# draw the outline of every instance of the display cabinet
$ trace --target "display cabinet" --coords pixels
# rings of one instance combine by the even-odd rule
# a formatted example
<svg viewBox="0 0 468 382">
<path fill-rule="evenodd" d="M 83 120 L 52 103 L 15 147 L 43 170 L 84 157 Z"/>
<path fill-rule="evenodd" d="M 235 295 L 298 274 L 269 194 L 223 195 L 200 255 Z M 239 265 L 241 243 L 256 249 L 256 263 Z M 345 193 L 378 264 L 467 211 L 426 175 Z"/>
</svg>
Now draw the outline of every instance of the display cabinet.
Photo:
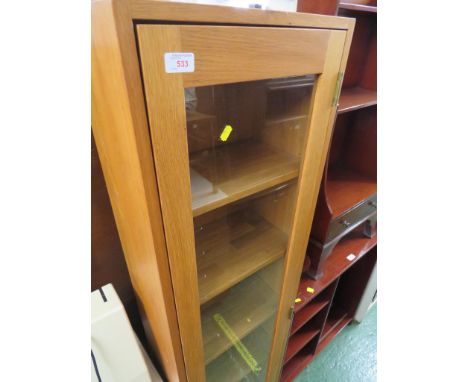
<svg viewBox="0 0 468 382">
<path fill-rule="evenodd" d="M 354 24 L 353 19 L 143 0 L 127 1 L 98 1 L 93 4 L 93 131 L 133 287 L 141 308 L 148 339 L 169 380 L 207 381 L 278 380 L 292 318 L 295 295 L 300 277 L 322 174 L 326 158 Z M 305 341 L 312 337 L 308 326 L 297 330 Z"/>
</svg>

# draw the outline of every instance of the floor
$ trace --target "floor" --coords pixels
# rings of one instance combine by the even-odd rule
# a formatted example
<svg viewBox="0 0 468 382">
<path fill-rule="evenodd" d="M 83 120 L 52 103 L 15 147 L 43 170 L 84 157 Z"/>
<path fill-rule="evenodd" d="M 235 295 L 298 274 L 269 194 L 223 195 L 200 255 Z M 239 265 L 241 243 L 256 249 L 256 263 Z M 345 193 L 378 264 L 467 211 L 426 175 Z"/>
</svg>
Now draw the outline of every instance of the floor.
<svg viewBox="0 0 468 382">
<path fill-rule="evenodd" d="M 361 324 L 351 324 L 344 328 L 341 332 L 317 357 L 317 358 L 302 371 L 294 381 L 295 382 L 376 382 L 377 376 L 377 302 L 368 312 Z"/>
</svg>

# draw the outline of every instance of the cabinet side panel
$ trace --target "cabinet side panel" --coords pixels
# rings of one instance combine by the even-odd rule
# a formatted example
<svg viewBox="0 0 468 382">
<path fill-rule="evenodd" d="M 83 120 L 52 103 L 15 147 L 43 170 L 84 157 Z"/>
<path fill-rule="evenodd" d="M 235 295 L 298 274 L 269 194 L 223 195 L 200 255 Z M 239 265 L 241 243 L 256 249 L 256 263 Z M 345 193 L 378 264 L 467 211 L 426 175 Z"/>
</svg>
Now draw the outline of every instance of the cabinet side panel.
<svg viewBox="0 0 468 382">
<path fill-rule="evenodd" d="M 167 247 L 184 356 L 188 380 L 193 381 L 204 381 L 204 365 L 198 287 L 194 232 L 191 199 L 188 147 L 186 131 L 185 100 L 182 78 L 177 74 L 169 75 L 165 72 L 164 59 L 164 52 L 180 52 L 180 32 L 178 26 L 139 25 L 137 29 L 147 105 L 159 191 L 161 196 L 161 208 L 164 221 Z"/>
<path fill-rule="evenodd" d="M 114 215 L 134 290 L 141 306 L 148 337 L 169 381 L 186 380 L 171 281 L 162 224 L 148 129 L 145 113 L 132 21 L 127 15 L 125 2 L 95 1 L 92 5 L 92 127 Z"/>
</svg>

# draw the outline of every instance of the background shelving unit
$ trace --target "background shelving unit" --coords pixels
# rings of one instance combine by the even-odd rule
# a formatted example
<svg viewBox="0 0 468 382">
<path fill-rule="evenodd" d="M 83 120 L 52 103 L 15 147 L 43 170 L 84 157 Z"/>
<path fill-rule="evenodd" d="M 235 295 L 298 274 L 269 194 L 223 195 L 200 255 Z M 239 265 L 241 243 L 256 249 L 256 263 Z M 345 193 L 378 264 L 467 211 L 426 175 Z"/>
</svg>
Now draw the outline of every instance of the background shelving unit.
<svg viewBox="0 0 468 382">
<path fill-rule="evenodd" d="M 311 277 L 319 278 L 322 274 L 322 263 L 340 239 L 363 221 L 368 223 L 367 235 L 375 234 L 376 224 L 377 200 L 376 140 L 377 134 L 377 82 L 376 78 L 377 22 L 376 2 L 358 0 L 344 2 L 337 4 L 337 15 L 356 18 L 356 24 L 347 67 L 344 75 L 343 86 L 339 101 L 337 118 L 335 124 L 331 147 L 322 180 L 321 190 L 317 204 L 309 248 L 310 264 L 307 271 Z"/>
<path fill-rule="evenodd" d="M 324 276 L 319 280 L 314 280 L 306 276 L 302 277 L 297 295 L 299 299 L 294 308 L 294 317 L 292 325 L 281 378 L 282 382 L 292 381 L 320 352 L 343 328 L 351 322 L 359 303 L 360 299 L 377 259 L 377 235 L 370 238 L 363 236 L 364 225 L 361 225 L 343 238 L 336 246 L 324 264 Z M 310 337 L 309 341 L 297 339 L 296 335 L 304 327 L 309 330 Z M 356 255 L 351 261 L 348 257 L 350 253 Z M 318 330 L 318 334 L 312 333 L 313 329 Z"/>
<path fill-rule="evenodd" d="M 342 329 L 352 321 L 358 305 L 377 260 L 377 174 L 376 165 L 377 107 L 376 56 L 377 46 L 377 2 L 368 0 L 323 1 L 298 0 L 298 11 L 356 18 L 356 24 L 338 107 L 332 141 L 324 172 L 302 278 L 298 290 L 288 348 L 285 354 L 281 382 L 292 381 L 330 342 Z M 302 327 L 310 330 L 301 342 L 297 335 Z M 317 335 L 314 330 L 319 330 Z"/>
</svg>

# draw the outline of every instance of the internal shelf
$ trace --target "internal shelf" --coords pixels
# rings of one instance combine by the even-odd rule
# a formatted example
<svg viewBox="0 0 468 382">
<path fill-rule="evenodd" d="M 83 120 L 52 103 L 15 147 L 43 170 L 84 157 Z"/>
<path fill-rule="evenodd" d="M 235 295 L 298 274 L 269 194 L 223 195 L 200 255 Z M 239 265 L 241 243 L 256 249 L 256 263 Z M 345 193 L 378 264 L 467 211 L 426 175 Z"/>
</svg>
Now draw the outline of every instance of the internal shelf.
<svg viewBox="0 0 468 382">
<path fill-rule="evenodd" d="M 271 332 L 273 321 L 268 321 L 246 336 L 242 341 L 242 343 L 248 351 L 253 359 L 261 369 L 257 374 L 254 373 L 234 347 L 221 355 L 208 365 L 206 369 L 206 382 L 229 381 L 235 382 L 242 380 L 251 380 L 245 378 L 251 375 L 253 380 L 265 380 L 266 364 L 270 349 L 271 341 Z"/>
<path fill-rule="evenodd" d="M 207 150 L 191 155 L 190 160 L 191 174 L 192 208 L 194 217 L 202 214 L 282 183 L 296 178 L 299 173 L 299 158 L 256 141 L 247 141 L 224 146 L 211 150 Z"/>
<path fill-rule="evenodd" d="M 339 322 L 336 326 L 334 326 L 333 330 L 329 331 L 326 336 L 322 336 L 315 352 L 314 357 L 318 355 L 347 325 L 352 321 L 351 317 L 346 316 L 346 317 Z"/>
<path fill-rule="evenodd" d="M 295 314 L 293 322 L 291 326 L 290 332 L 290 336 L 295 333 L 311 319 L 318 313 L 328 305 L 329 300 L 321 301 L 323 300 L 313 300 L 302 309 Z"/>
<path fill-rule="evenodd" d="M 337 306 L 332 306 L 329 313 L 323 330 L 319 341 L 323 340 L 323 339 L 335 329 L 341 322 L 347 318 L 347 314 L 346 311 Z"/>
<path fill-rule="evenodd" d="M 284 366 L 282 374 L 280 381 L 283 382 L 288 382 L 293 381 L 296 376 L 313 360 L 314 354 L 310 353 L 308 354 L 304 352 L 304 354 L 301 353 L 295 356 L 289 363 Z"/>
<path fill-rule="evenodd" d="M 284 359 L 284 363 L 286 363 L 296 354 L 302 349 L 316 336 L 320 334 L 320 329 L 313 326 L 309 328 L 306 326 L 290 337 L 288 343 Z"/>
<path fill-rule="evenodd" d="M 340 96 L 338 108 L 337 112 L 339 114 L 351 111 L 370 106 L 377 104 L 377 92 L 373 90 L 370 90 L 359 87 L 352 87 L 350 88 L 343 88 Z"/>
<path fill-rule="evenodd" d="M 351 232 L 337 244 L 330 255 L 325 261 L 323 267 L 323 277 L 318 280 L 313 280 L 306 276 L 301 276 L 297 297 L 301 299 L 301 302 L 295 304 L 295 311 L 299 311 L 305 307 L 315 296 L 319 294 L 356 262 L 369 252 L 377 244 L 377 234 L 371 238 L 366 238 L 363 234 L 362 227 Z M 314 288 L 314 294 L 307 293 L 307 288 Z M 351 254 L 356 255 L 351 261 L 347 258 Z"/>
<path fill-rule="evenodd" d="M 203 304 L 259 270 L 285 255 L 287 244 L 287 236 L 268 222 L 257 215 L 247 217 L 243 212 L 237 212 L 225 218 L 210 223 L 195 234 L 196 244 L 200 304 Z"/>
<path fill-rule="evenodd" d="M 230 290 L 229 293 L 207 308 L 202 310 L 202 329 L 204 344 L 205 364 L 208 364 L 234 345 L 225 335 L 213 318 L 214 314 L 221 314 L 240 340 L 255 329 L 266 322 L 269 318 L 273 317 L 276 309 L 276 304 L 277 294 L 257 275 L 253 275 Z"/>
<path fill-rule="evenodd" d="M 377 6 L 375 5 L 369 5 L 372 4 L 376 4 L 376 1 L 358 1 L 354 2 L 342 2 L 338 5 L 340 9 L 345 9 L 353 11 L 364 12 L 373 13 L 377 13 Z"/>
<path fill-rule="evenodd" d="M 306 120 L 308 116 L 304 114 L 305 115 L 286 115 L 283 113 L 279 114 L 281 115 L 276 116 L 274 115 L 265 121 L 265 125 L 267 128 L 272 125 L 291 123 L 295 122 L 298 123 L 302 123 Z"/>
<path fill-rule="evenodd" d="M 353 171 L 341 168 L 335 168 L 333 169 L 329 169 L 326 186 L 327 198 L 329 204 L 332 210 L 333 218 L 335 218 L 362 202 L 377 192 L 377 180 Z"/>
<path fill-rule="evenodd" d="M 352 318 L 346 316 L 339 322 L 333 328 L 326 336 L 323 336 L 317 346 L 315 347 L 313 343 L 309 344 L 296 354 L 284 365 L 280 381 L 283 382 L 291 382 L 305 367 L 311 363 L 314 359 L 336 336 L 342 329 L 352 321 Z"/>
<path fill-rule="evenodd" d="M 289 382 L 293 381 L 296 376 L 312 361 L 315 356 L 315 351 L 317 338 L 315 338 L 285 364 L 283 368 L 280 380 L 282 382 Z"/>
</svg>

